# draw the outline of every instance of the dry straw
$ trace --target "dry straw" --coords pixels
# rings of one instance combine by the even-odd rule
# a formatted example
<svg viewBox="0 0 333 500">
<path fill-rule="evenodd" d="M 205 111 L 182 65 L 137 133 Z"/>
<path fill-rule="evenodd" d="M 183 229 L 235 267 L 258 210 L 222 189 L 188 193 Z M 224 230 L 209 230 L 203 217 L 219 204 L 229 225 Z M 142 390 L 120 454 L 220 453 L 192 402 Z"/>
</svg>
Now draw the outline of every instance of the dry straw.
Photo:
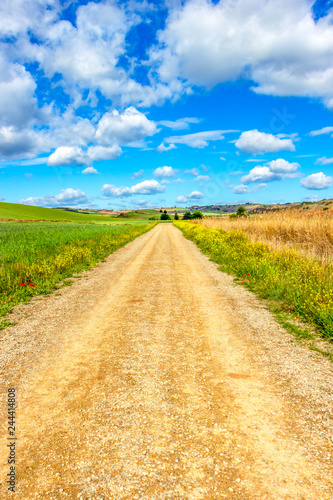
<svg viewBox="0 0 333 500">
<path fill-rule="evenodd" d="M 282 211 L 259 214 L 255 214 L 245 218 L 214 217 L 206 218 L 197 222 L 208 228 L 217 228 L 227 231 L 231 229 L 238 229 L 244 231 L 253 242 L 261 241 L 266 243 L 271 250 L 281 250 L 283 247 L 292 248 L 311 258 L 329 261 L 333 261 L 333 211 L 329 210 L 322 210 L 303 212 L 288 209 Z"/>
</svg>

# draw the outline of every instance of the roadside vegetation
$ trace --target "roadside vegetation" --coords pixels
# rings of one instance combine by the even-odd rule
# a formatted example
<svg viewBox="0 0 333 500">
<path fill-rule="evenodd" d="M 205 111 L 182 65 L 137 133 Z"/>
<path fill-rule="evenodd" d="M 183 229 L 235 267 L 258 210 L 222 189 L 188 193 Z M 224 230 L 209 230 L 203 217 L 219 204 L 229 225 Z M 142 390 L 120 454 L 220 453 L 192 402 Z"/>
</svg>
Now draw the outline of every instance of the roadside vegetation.
<svg viewBox="0 0 333 500">
<path fill-rule="evenodd" d="M 74 274 L 90 268 L 111 253 L 152 228 L 157 222 L 142 222 L 138 224 L 106 225 L 58 222 L 60 223 L 44 222 L 16 223 L 9 222 L 0 224 L 0 316 L 6 315 L 16 304 L 27 301 L 32 297 L 39 294 L 47 294 L 59 287 L 61 282 Z M 6 327 L 6 321 L 1 325 Z"/>
<path fill-rule="evenodd" d="M 333 267 L 331 258 L 333 236 L 331 215 L 326 217 L 322 215 L 312 220 L 295 214 L 267 214 L 266 216 L 251 218 L 223 219 L 205 219 L 194 222 L 177 222 L 173 223 L 183 232 L 185 237 L 195 242 L 212 260 L 220 265 L 222 271 L 235 275 L 239 282 L 258 294 L 260 298 L 269 299 L 274 306 L 276 313 L 280 312 L 287 313 L 295 319 L 305 321 L 310 325 L 325 339 L 333 341 L 333 289 L 332 285 Z M 321 258 L 312 258 L 315 251 L 321 251 Z"/>
<path fill-rule="evenodd" d="M 321 210 L 312 211 L 285 210 L 260 214 L 256 214 L 245 217 L 234 217 L 230 218 L 230 216 L 204 218 L 200 223 L 203 227 L 228 231 L 232 229 L 244 231 L 252 242 L 265 242 L 271 250 L 280 250 L 283 248 L 293 249 L 309 257 L 318 260 L 333 261 L 333 211 L 329 210 Z"/>
<path fill-rule="evenodd" d="M 197 210 L 196 210 L 192 212 L 188 211 L 183 214 L 182 220 L 188 220 L 203 219 L 204 216 L 203 213 Z"/>
</svg>

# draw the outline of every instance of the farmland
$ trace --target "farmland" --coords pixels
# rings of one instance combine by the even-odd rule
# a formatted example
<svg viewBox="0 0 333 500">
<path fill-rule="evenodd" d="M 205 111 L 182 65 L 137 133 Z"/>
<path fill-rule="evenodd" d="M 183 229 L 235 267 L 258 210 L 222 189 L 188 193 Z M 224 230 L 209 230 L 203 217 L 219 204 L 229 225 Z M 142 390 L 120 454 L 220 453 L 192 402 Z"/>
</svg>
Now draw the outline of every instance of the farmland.
<svg viewBox="0 0 333 500">
<path fill-rule="evenodd" d="M 108 255 L 153 227 L 155 222 L 139 221 L 134 224 L 127 223 L 111 225 L 103 225 L 90 223 L 60 222 L 32 222 L 28 223 L 18 222 L 9 222 L 0 224 L 0 315 L 3 316 L 12 310 L 14 305 L 28 300 L 36 294 L 46 294 L 56 289 L 63 280 L 81 271 L 89 268 Z M 36 209 L 37 216 L 41 213 Z"/>
<path fill-rule="evenodd" d="M 0 221 L 46 221 L 61 222 L 59 221 L 89 223 L 93 222 L 106 224 L 109 223 L 113 224 L 120 223 L 122 224 L 124 221 L 134 223 L 146 220 L 153 216 L 159 217 L 160 214 L 151 209 L 134 211 L 125 211 L 119 216 L 106 215 L 101 215 L 96 211 L 89 213 L 84 213 L 77 211 L 73 211 L 32 206 L 17 204 L 0 202 Z"/>
<path fill-rule="evenodd" d="M 217 229 L 221 229 L 227 231 L 232 229 L 244 231 L 253 242 L 259 241 L 264 242 L 273 250 L 280 250 L 283 248 L 291 248 L 312 258 L 328 260 L 332 260 L 333 256 L 333 212 L 330 210 L 313 210 L 309 211 L 293 210 L 289 209 L 275 212 L 251 215 L 250 217 L 230 218 L 228 216 L 220 217 L 206 218 L 200 222 L 204 227 Z"/>
<path fill-rule="evenodd" d="M 193 241 L 215 262 L 219 264 L 222 271 L 235 275 L 239 282 L 258 294 L 260 298 L 269 299 L 278 313 L 285 312 L 306 322 L 317 330 L 321 336 L 331 341 L 333 340 L 333 295 L 332 280 L 333 268 L 331 259 L 332 255 L 332 220 L 330 215 L 308 218 L 289 213 L 285 214 L 268 215 L 262 218 L 225 220 L 205 219 L 197 223 L 179 222 L 174 224 L 183 231 L 184 236 Z M 320 258 L 312 258 L 317 251 Z"/>
</svg>

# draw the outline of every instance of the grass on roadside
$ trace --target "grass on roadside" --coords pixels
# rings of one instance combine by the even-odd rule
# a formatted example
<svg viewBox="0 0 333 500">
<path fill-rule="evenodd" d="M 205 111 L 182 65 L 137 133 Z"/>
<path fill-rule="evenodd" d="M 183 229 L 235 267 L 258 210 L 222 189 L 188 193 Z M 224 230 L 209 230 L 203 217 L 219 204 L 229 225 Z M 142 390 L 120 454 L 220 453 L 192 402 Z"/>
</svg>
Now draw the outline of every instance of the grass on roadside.
<svg viewBox="0 0 333 500">
<path fill-rule="evenodd" d="M 249 289 L 257 293 L 260 297 L 274 302 L 286 312 L 291 313 L 304 320 L 317 329 L 322 337 L 333 342 L 333 289 L 332 284 L 333 268 L 331 264 L 317 262 L 299 253 L 292 249 L 272 250 L 264 242 L 252 242 L 249 237 L 244 231 L 232 229 L 228 231 L 206 228 L 199 224 L 183 222 L 176 222 L 175 224 L 183 233 L 185 237 L 195 242 L 212 260 L 220 265 L 222 271 L 233 274 Z"/>
<path fill-rule="evenodd" d="M 135 225 L 104 225 L 73 223 L 7 223 L 0 225 L 0 316 L 4 316 L 12 310 L 13 306 L 21 302 L 26 302 L 32 297 L 39 294 L 47 294 L 58 288 L 61 284 L 69 284 L 69 277 L 84 270 L 89 268 L 116 250 L 152 228 L 156 223 L 152 222 Z M 7 323 L 3 321 L 2 328 Z"/>
<path fill-rule="evenodd" d="M 273 212 L 251 215 L 250 217 L 230 218 L 227 216 L 218 218 L 214 217 L 204 219 L 198 222 L 205 227 L 213 229 L 221 229 L 228 232 L 231 229 L 244 231 L 249 237 L 252 242 L 264 242 L 273 250 L 280 250 L 284 247 L 292 248 L 308 256 L 317 260 L 332 260 L 333 256 L 333 210 L 323 210 L 303 211 L 290 209 Z"/>
</svg>

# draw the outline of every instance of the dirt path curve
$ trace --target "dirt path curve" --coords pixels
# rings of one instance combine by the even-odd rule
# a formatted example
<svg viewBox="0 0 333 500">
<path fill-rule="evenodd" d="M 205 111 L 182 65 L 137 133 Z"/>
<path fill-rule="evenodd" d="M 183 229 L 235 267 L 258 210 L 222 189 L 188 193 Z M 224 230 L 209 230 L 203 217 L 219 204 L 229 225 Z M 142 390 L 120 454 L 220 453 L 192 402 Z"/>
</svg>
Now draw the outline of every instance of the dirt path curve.
<svg viewBox="0 0 333 500">
<path fill-rule="evenodd" d="M 16 316 L 18 324 L 5 330 L 1 339 L 1 382 L 2 386 L 0 497 L 20 499 L 148 499 L 243 499 L 333 499 L 332 468 L 332 366 L 328 361 L 291 341 L 251 293 L 234 284 L 232 278 L 224 274 L 173 226 L 161 224 L 109 257 L 105 262 L 56 294 L 26 306 Z M 5 480 L 8 472 L 6 443 L 7 431 L 4 406 L 7 386 L 16 387 L 18 396 L 17 486 L 15 495 L 6 492 Z"/>
</svg>

